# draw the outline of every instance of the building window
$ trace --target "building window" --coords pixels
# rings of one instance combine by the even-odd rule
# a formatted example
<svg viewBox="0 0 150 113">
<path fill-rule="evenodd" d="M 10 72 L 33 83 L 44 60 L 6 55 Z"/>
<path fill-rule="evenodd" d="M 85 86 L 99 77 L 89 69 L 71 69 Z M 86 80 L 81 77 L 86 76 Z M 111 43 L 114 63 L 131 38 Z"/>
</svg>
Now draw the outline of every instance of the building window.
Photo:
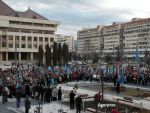
<svg viewBox="0 0 150 113">
<path fill-rule="evenodd" d="M 34 48 L 37 49 L 37 44 L 34 44 Z"/>
<path fill-rule="evenodd" d="M 31 31 L 26 29 L 22 29 L 21 32 L 24 33 L 31 33 Z"/>
<path fill-rule="evenodd" d="M 43 49 L 43 45 L 41 44 L 40 43 L 39 48 L 41 46 Z"/>
<path fill-rule="evenodd" d="M 13 43 L 9 44 L 9 48 L 13 48 L 13 44 L 11 44 Z"/>
<path fill-rule="evenodd" d="M 6 47 L 7 45 L 6 35 L 3 35 L 2 38 L 2 47 Z"/>
<path fill-rule="evenodd" d="M 44 34 L 54 34 L 54 31 L 44 31 Z"/>
<path fill-rule="evenodd" d="M 24 36 L 22 36 L 22 41 L 25 41 L 26 39 L 26 37 Z"/>
<path fill-rule="evenodd" d="M 42 34 L 42 31 L 40 30 L 33 30 L 32 33 Z"/>
<path fill-rule="evenodd" d="M 32 39 L 32 37 L 28 37 L 28 41 L 31 41 Z"/>
<path fill-rule="evenodd" d="M 43 37 L 39 37 L 39 41 L 43 41 Z"/>
<path fill-rule="evenodd" d="M 34 41 L 37 41 L 37 37 L 34 37 Z"/>
<path fill-rule="evenodd" d="M 53 42 L 54 40 L 54 38 L 50 38 L 50 42 Z"/>
<path fill-rule="evenodd" d="M 25 48 L 25 44 L 22 44 L 21 48 Z"/>
<path fill-rule="evenodd" d="M 19 48 L 19 44 L 15 44 L 15 48 Z"/>
<path fill-rule="evenodd" d="M 19 36 L 15 36 L 15 40 L 19 41 Z"/>
<path fill-rule="evenodd" d="M 30 43 L 29 45 L 28 43 L 28 48 L 32 48 Z"/>
<path fill-rule="evenodd" d="M 48 42 L 48 38 L 46 36 L 45 41 L 46 42 Z"/>
<path fill-rule="evenodd" d="M 9 36 L 9 40 L 13 40 L 13 36 Z"/>
<path fill-rule="evenodd" d="M 8 31 L 11 32 L 19 32 L 19 29 L 11 28 L 9 28 Z"/>
</svg>

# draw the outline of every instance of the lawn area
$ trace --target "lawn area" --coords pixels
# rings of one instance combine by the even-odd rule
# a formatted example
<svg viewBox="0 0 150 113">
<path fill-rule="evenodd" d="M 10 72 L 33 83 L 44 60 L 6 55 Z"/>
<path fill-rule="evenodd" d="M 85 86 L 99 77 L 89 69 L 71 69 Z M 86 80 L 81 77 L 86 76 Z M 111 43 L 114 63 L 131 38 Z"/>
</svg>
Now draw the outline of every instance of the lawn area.
<svg viewBox="0 0 150 113">
<path fill-rule="evenodd" d="M 140 90 L 138 90 L 134 88 L 125 88 L 125 90 L 120 92 L 120 94 L 131 96 L 135 96 L 139 94 L 144 94 L 142 93 L 149 92 L 150 94 L 150 91 L 146 90 L 138 89 Z M 102 85 L 91 85 L 87 86 L 84 86 L 84 88 L 95 91 L 100 91 L 102 89 L 101 86 Z M 116 91 L 111 90 L 112 85 L 108 84 L 104 84 L 104 92 L 108 92 L 116 94 Z"/>
</svg>

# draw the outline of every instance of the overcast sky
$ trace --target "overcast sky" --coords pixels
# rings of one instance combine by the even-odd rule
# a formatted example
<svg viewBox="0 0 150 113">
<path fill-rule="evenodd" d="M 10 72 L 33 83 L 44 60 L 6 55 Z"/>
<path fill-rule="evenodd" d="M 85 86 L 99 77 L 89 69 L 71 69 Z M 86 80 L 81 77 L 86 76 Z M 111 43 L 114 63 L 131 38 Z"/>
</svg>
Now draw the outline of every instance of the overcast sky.
<svg viewBox="0 0 150 113">
<path fill-rule="evenodd" d="M 150 0 L 4 0 L 6 3 L 14 9 L 18 11 L 24 11 L 28 9 L 28 7 L 40 14 L 44 16 L 50 20 L 55 20 L 60 21 L 60 25 L 57 32 L 66 35 L 73 35 L 76 39 L 76 35 L 77 31 L 83 29 L 81 28 L 90 27 L 94 27 L 97 25 L 105 25 L 112 24 L 112 22 L 123 22 L 128 21 L 135 17 L 142 18 L 150 17 L 150 10 L 149 6 L 150 4 Z"/>
</svg>

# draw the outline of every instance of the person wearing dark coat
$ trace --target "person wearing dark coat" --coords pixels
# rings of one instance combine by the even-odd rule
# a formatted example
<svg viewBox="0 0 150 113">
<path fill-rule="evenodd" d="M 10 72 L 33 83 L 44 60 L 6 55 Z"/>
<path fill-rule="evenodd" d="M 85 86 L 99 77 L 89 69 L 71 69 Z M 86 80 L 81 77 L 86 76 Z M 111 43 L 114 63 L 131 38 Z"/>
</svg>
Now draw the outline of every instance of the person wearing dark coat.
<svg viewBox="0 0 150 113">
<path fill-rule="evenodd" d="M 76 98 L 76 113 L 80 113 L 81 111 L 82 102 L 82 98 L 78 95 Z"/>
<path fill-rule="evenodd" d="M 58 100 L 62 100 L 62 94 L 61 87 L 59 87 L 58 92 Z"/>
<path fill-rule="evenodd" d="M 26 95 L 30 96 L 30 86 L 27 84 L 25 87 L 26 91 Z"/>
<path fill-rule="evenodd" d="M 29 109 L 31 108 L 31 103 L 28 96 L 27 95 L 24 102 L 25 106 L 25 113 L 29 113 Z"/>
<path fill-rule="evenodd" d="M 7 96 L 7 93 L 4 86 L 2 89 L 2 103 L 5 104 Z"/>
<path fill-rule="evenodd" d="M 17 104 L 16 102 L 17 108 L 20 108 L 21 96 L 22 96 L 21 89 L 19 87 L 16 92 L 16 98 L 17 102 L 16 100 Z"/>
<path fill-rule="evenodd" d="M 72 90 L 69 95 L 70 97 L 70 110 L 73 109 L 74 109 L 74 101 L 75 93 L 72 91 L 74 90 Z"/>
<path fill-rule="evenodd" d="M 119 94 L 120 90 L 120 84 L 118 80 L 116 88 L 117 94 Z"/>
<path fill-rule="evenodd" d="M 48 88 L 46 88 L 45 96 L 46 100 L 46 102 L 50 102 L 51 100 L 52 90 L 49 86 Z"/>
</svg>

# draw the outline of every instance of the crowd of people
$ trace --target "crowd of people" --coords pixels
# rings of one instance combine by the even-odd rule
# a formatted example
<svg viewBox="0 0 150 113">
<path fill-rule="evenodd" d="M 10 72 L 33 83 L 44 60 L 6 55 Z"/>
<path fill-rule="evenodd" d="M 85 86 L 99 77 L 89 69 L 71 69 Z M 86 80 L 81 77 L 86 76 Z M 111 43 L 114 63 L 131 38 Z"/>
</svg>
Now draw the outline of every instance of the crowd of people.
<svg viewBox="0 0 150 113">
<path fill-rule="evenodd" d="M 148 85 L 150 81 L 150 72 L 147 68 L 147 70 L 142 70 L 143 66 L 141 66 L 138 68 L 133 68 L 135 67 L 129 65 L 125 66 L 118 64 L 120 65 L 104 66 L 93 67 L 83 66 L 71 66 L 57 67 L 59 66 L 53 67 L 40 67 L 30 66 L 29 65 L 27 69 L 24 69 L 24 65 L 18 64 L 16 65 L 12 65 L 12 68 L 7 70 L 0 70 L 0 95 L 3 95 L 3 103 L 7 102 L 7 98 L 10 97 L 8 98 L 16 97 L 17 101 L 17 107 L 21 107 L 20 106 L 21 97 L 25 97 L 28 96 L 34 99 L 40 100 L 42 101 L 49 102 L 59 100 L 61 100 L 62 95 L 61 88 L 57 89 L 56 86 L 58 84 L 74 81 L 80 81 L 78 80 L 89 81 L 97 81 L 99 82 L 103 80 L 103 81 L 108 82 L 113 82 L 115 87 L 123 83 L 132 83 L 142 85 Z M 70 110 L 74 108 L 74 101 L 70 101 Z M 70 96 L 70 100 L 72 100 L 71 97 L 73 98 L 75 95 L 71 91 Z"/>
</svg>

